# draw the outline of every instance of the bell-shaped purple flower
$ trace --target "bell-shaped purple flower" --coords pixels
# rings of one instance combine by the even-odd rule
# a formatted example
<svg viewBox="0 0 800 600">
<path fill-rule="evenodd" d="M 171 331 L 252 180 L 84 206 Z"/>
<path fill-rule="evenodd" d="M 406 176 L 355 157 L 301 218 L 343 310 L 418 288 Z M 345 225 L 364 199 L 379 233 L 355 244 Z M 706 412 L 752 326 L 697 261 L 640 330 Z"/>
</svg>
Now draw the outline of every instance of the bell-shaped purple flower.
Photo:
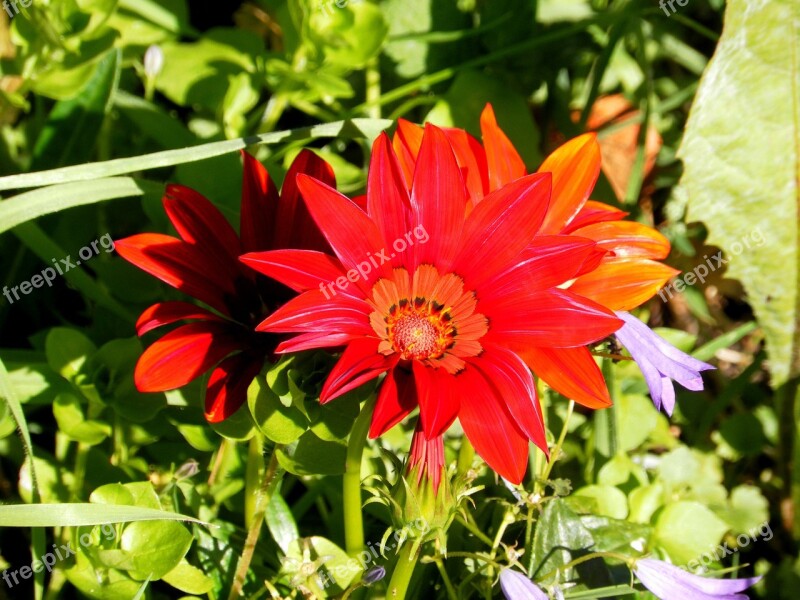
<svg viewBox="0 0 800 600">
<path fill-rule="evenodd" d="M 703 381 L 700 372 L 714 368 L 713 366 L 698 360 L 680 351 L 658 335 L 636 317 L 627 312 L 617 311 L 615 315 L 624 321 L 624 325 L 615 334 L 620 343 L 628 350 L 644 375 L 653 401 L 657 409 L 663 408 L 668 415 L 672 414 L 675 402 L 675 394 L 673 386 L 673 380 L 692 391 L 703 390 Z"/>
<path fill-rule="evenodd" d="M 500 582 L 501 588 L 506 600 L 548 600 L 548 595 L 523 574 L 509 568 L 507 568 L 500 572 Z"/>
<path fill-rule="evenodd" d="M 678 567 L 659 560 L 646 558 L 638 560 L 635 564 L 633 571 L 644 586 L 662 600 L 748 600 L 748 595 L 739 593 L 759 581 L 761 577 L 737 579 L 715 579 L 692 574 Z"/>
</svg>

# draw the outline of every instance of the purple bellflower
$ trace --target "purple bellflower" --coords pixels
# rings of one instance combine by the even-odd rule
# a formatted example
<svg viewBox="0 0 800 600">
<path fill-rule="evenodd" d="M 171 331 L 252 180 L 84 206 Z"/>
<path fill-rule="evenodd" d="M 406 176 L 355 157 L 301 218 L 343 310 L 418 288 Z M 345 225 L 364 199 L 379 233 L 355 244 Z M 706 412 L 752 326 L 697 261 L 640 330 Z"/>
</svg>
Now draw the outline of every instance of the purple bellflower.
<svg viewBox="0 0 800 600">
<path fill-rule="evenodd" d="M 501 588 L 506 600 L 548 600 L 548 595 L 523 574 L 509 568 L 507 568 L 500 572 L 500 582 Z"/>
<path fill-rule="evenodd" d="M 616 316 L 624 321 L 624 325 L 615 334 L 620 343 L 628 350 L 645 377 L 653 402 L 657 409 L 663 408 L 666 413 L 671 416 L 675 402 L 673 379 L 689 390 L 698 391 L 703 389 L 703 381 L 700 372 L 714 368 L 713 366 L 698 360 L 680 351 L 658 335 L 636 317 L 627 312 L 617 311 Z"/>
<path fill-rule="evenodd" d="M 762 578 L 758 577 L 737 579 L 713 579 L 692 574 L 678 567 L 656 559 L 646 558 L 637 561 L 633 569 L 634 573 L 645 587 L 662 600 L 748 600 L 748 595 L 739 593 L 751 586 Z"/>
</svg>

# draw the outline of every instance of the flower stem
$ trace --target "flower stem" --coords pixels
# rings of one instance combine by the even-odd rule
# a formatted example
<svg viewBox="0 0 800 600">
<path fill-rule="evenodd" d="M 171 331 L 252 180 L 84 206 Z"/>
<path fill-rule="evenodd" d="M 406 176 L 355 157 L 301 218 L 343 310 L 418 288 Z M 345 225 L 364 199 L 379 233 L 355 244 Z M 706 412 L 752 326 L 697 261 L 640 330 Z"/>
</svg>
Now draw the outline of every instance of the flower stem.
<svg viewBox="0 0 800 600">
<path fill-rule="evenodd" d="M 343 478 L 343 504 L 345 535 L 345 547 L 348 554 L 352 557 L 356 557 L 364 548 L 364 540 L 361 491 L 361 472 L 362 458 L 374 406 L 375 396 L 372 396 L 364 405 L 351 431 L 346 456 L 345 472 Z"/>
<path fill-rule="evenodd" d="M 569 422 L 574 409 L 575 401 L 570 400 L 568 405 L 567 412 L 558 440 L 552 452 L 550 461 L 548 463 L 542 476 L 542 480 L 546 483 L 549 477 L 555 462 L 558 460 L 566 435 L 567 435 Z"/>
<path fill-rule="evenodd" d="M 418 559 L 418 554 L 416 547 L 413 543 L 406 543 L 401 550 L 388 587 L 387 598 L 394 600 L 404 600 L 406 595 L 411 578 Z"/>
<path fill-rule="evenodd" d="M 243 587 L 254 553 L 264 519 L 267 507 L 274 491 L 280 481 L 283 472 L 277 460 L 277 446 L 273 449 L 271 458 L 262 478 L 255 509 L 243 550 L 238 562 L 236 571 L 228 600 L 236 600 L 243 595 Z"/>
</svg>

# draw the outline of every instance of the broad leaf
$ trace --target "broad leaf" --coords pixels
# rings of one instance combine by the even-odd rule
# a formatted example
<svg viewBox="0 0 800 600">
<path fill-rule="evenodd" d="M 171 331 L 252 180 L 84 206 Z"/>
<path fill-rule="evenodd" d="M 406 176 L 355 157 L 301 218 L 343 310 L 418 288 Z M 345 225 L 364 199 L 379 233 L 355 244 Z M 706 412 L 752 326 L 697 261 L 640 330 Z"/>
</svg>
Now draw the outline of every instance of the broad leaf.
<svg viewBox="0 0 800 600">
<path fill-rule="evenodd" d="M 800 328 L 798 324 L 798 212 L 800 196 L 800 70 L 800 8 L 795 0 L 778 0 L 766 3 L 753 0 L 734 0 L 728 3 L 723 34 L 696 96 L 679 156 L 683 159 L 685 169 L 681 185 L 688 198 L 688 221 L 703 221 L 709 228 L 709 241 L 726 252 L 728 275 L 742 281 L 766 337 L 774 388 L 800 372 Z"/>
</svg>

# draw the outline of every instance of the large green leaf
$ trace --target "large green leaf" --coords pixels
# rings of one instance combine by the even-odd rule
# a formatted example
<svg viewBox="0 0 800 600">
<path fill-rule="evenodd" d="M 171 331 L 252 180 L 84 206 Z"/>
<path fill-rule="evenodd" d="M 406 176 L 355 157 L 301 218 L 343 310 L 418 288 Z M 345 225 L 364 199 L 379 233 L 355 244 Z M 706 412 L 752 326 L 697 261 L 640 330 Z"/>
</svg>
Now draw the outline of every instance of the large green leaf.
<svg viewBox="0 0 800 600">
<path fill-rule="evenodd" d="M 697 93 L 679 155 L 686 165 L 681 185 L 688 197 L 689 219 L 707 223 L 710 241 L 724 249 L 728 260 L 728 275 L 741 280 L 766 336 L 772 374 L 772 385 L 776 387 L 800 372 L 800 328 L 798 324 L 798 225 L 800 161 L 800 66 L 800 5 L 794 0 L 777 0 L 765 3 L 752 0 L 733 0 L 728 4 L 723 35 Z"/>
<path fill-rule="evenodd" d="M 152 508 L 132 506 L 80 503 L 57 503 L 59 504 L 7 505 L 0 507 L 0 527 L 58 527 L 98 525 L 110 523 L 167 520 L 175 520 L 199 523 L 203 522 L 188 516 Z"/>
</svg>

